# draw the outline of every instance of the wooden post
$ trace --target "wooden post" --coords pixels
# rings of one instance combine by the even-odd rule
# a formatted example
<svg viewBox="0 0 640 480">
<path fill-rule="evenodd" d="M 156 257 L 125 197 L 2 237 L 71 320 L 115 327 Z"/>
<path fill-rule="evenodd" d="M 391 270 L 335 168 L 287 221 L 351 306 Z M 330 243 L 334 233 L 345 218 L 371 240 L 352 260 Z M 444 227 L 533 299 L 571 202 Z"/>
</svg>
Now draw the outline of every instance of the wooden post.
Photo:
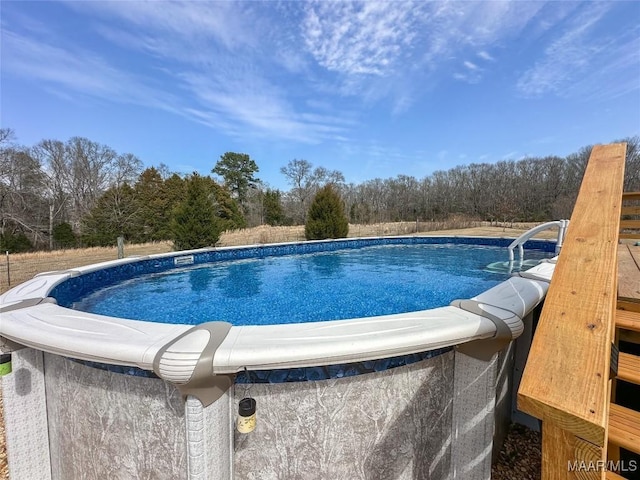
<svg viewBox="0 0 640 480">
<path fill-rule="evenodd" d="M 122 236 L 118 236 L 120 237 L 117 237 L 117 243 L 118 259 L 124 258 L 124 239 Z"/>
<path fill-rule="evenodd" d="M 7 273 L 7 280 L 9 288 L 11 286 L 10 267 L 10 261 L 9 252 L 7 249 L 6 254 Z"/>
<path fill-rule="evenodd" d="M 518 408 L 543 421 L 542 479 L 604 479 L 604 468 L 587 468 L 595 462 L 607 460 L 607 436 L 611 382 L 609 378 L 609 369 L 616 303 L 617 277 L 617 253 L 626 144 L 612 144 L 593 148 L 554 274 L 549 288 L 518 393 Z M 584 468 L 571 470 L 569 462 Z"/>
</svg>

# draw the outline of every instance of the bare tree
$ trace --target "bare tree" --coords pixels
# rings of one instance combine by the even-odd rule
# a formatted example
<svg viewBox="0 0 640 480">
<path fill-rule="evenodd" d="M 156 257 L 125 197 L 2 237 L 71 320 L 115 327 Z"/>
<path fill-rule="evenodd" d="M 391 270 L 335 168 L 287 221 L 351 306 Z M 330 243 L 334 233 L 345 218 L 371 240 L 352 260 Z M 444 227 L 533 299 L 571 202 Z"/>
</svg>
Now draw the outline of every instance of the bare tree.
<svg viewBox="0 0 640 480">
<path fill-rule="evenodd" d="M 81 137 L 74 137 L 66 143 L 66 154 L 68 159 L 71 185 L 72 217 L 73 224 L 77 229 L 83 216 L 89 213 L 100 196 L 108 189 L 113 178 L 112 169 L 117 156 L 116 152 L 109 147 Z"/>
<path fill-rule="evenodd" d="M 318 167 L 314 169 L 312 164 L 306 160 L 302 159 L 293 159 L 286 166 L 281 168 L 280 172 L 286 177 L 288 182 L 292 187 L 288 195 L 292 201 L 292 216 L 297 223 L 304 223 L 309 201 L 322 186 L 329 184 L 333 184 L 338 190 L 345 181 L 343 174 L 336 170 L 328 170 L 323 167 Z"/>
</svg>

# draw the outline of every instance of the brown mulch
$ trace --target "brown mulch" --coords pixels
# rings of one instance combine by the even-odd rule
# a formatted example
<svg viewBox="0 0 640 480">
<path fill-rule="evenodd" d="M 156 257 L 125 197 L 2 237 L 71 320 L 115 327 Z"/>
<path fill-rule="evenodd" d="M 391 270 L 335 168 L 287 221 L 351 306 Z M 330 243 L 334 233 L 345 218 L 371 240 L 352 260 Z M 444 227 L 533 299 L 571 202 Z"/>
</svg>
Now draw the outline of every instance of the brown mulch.
<svg viewBox="0 0 640 480">
<path fill-rule="evenodd" d="M 541 476 L 541 434 L 519 424 L 512 424 L 496 463 L 492 468 L 491 480 L 540 480 Z"/>
</svg>

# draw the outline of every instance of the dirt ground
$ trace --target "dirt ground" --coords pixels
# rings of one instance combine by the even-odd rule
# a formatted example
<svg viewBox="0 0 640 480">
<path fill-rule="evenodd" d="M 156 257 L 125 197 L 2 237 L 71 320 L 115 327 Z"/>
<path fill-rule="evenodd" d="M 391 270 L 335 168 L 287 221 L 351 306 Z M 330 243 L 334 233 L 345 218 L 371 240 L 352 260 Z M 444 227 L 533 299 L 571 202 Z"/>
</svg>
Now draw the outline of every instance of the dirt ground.
<svg viewBox="0 0 640 480">
<path fill-rule="evenodd" d="M 114 259 L 118 257 L 116 248 L 94 248 L 90 249 L 31 253 L 11 256 L 11 285 L 15 286 L 41 272 L 61 270 Z M 221 236 L 219 245 L 224 246 L 283 242 L 304 240 L 304 227 L 261 227 L 226 233 Z M 453 228 L 417 233 L 417 235 L 437 235 L 495 237 L 516 238 L 535 224 L 521 224 L 510 227 L 500 227 L 484 225 L 465 228 Z M 364 226 L 354 225 L 350 226 L 349 237 L 415 234 L 415 222 L 405 222 L 393 224 L 380 224 Z M 169 241 L 149 244 L 125 246 L 125 256 L 144 255 L 173 251 Z M 2 391 L 0 386 L 0 480 L 9 480 L 3 416 Z M 494 469 L 495 478 L 506 479 L 505 470 L 509 471 L 509 465 L 503 466 L 499 461 L 498 470 Z M 7 291 L 6 270 L 0 270 L 0 276 L 5 277 L 0 283 L 0 293 Z M 556 230 L 548 230 L 536 236 L 536 238 L 556 238 Z M 532 451 L 536 451 L 536 435 L 524 435 L 529 443 L 534 437 Z M 540 478 L 533 476 L 523 476 L 521 471 L 514 478 Z M 518 431 L 515 439 L 522 438 L 522 432 Z M 535 460 L 529 463 L 535 467 L 539 464 Z"/>
</svg>

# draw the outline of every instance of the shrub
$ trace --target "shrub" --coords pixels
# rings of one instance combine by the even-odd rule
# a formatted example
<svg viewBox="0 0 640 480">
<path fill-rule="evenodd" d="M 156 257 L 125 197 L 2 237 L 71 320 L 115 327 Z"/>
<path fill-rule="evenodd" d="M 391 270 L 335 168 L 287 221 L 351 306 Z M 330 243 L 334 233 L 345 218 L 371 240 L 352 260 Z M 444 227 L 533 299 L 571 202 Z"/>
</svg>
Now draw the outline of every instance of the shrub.
<svg viewBox="0 0 640 480">
<path fill-rule="evenodd" d="M 223 230 L 222 222 L 217 214 L 214 196 L 208 187 L 207 181 L 195 172 L 188 181 L 186 198 L 176 206 L 172 222 L 172 228 L 174 248 L 178 250 L 201 248 L 216 245 Z"/>
<path fill-rule="evenodd" d="M 316 240 L 330 238 L 343 238 L 347 236 L 348 232 L 348 221 L 345 214 L 343 203 L 339 195 L 330 184 L 319 190 L 313 200 L 308 212 L 305 228 L 305 236 L 307 240 Z"/>
<path fill-rule="evenodd" d="M 0 251 L 3 252 L 7 251 L 10 253 L 17 253 L 30 251 L 33 249 L 33 245 L 24 233 L 16 233 L 7 232 L 4 234 L 0 234 Z"/>
<path fill-rule="evenodd" d="M 62 223 L 53 227 L 53 239 L 56 245 L 60 248 L 74 248 L 77 244 L 77 240 L 75 235 L 70 224 L 68 223 Z"/>
</svg>

